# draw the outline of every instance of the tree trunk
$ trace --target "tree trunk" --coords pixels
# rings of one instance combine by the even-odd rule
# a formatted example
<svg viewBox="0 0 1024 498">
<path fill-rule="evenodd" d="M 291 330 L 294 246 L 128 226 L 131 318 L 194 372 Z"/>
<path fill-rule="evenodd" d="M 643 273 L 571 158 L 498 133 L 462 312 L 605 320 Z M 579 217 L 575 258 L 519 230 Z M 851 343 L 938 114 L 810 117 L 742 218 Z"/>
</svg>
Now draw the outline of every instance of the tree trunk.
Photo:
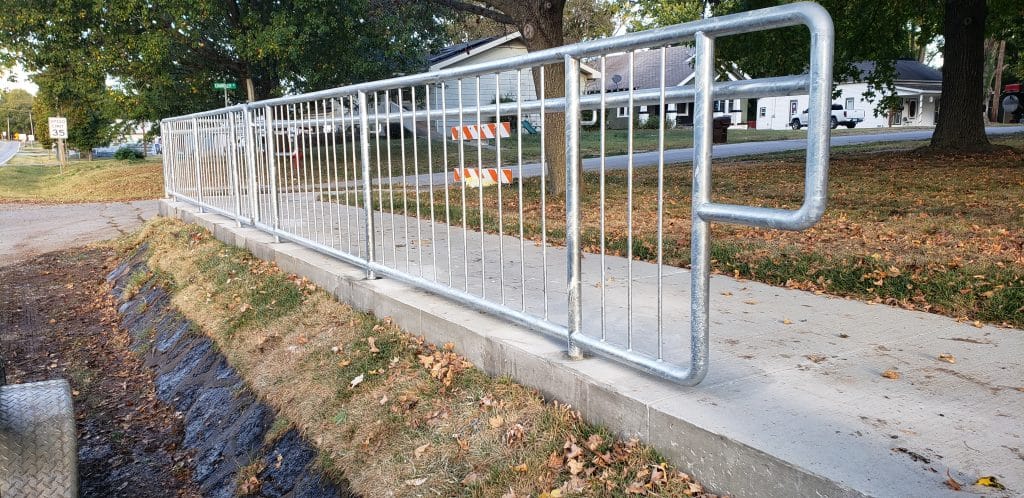
<svg viewBox="0 0 1024 498">
<path fill-rule="evenodd" d="M 998 44 L 997 60 L 994 72 L 994 84 L 990 107 L 990 122 L 997 122 L 999 113 L 1000 99 L 1002 88 L 1002 76 L 1005 52 L 1005 40 L 1001 40 Z"/>
<path fill-rule="evenodd" d="M 945 42 L 941 104 L 937 125 L 931 141 L 931 149 L 968 151 L 990 149 L 990 144 L 985 134 L 984 121 L 984 43 L 987 8 L 985 0 L 945 0 L 944 25 Z"/>
<path fill-rule="evenodd" d="M 564 17 L 564 0 L 556 1 L 515 2 L 509 6 L 504 6 L 503 12 L 515 20 L 529 52 L 560 46 L 564 43 L 563 23 Z M 565 167 L 566 148 L 565 137 L 565 115 L 561 112 L 547 112 L 544 117 L 544 126 L 542 130 L 545 147 L 547 179 L 547 192 L 552 195 L 562 195 L 565 191 L 566 172 Z M 544 66 L 544 99 L 562 98 L 565 94 L 564 64 L 558 63 Z M 539 97 L 541 85 L 539 68 L 534 68 L 532 74 L 534 85 Z"/>
</svg>

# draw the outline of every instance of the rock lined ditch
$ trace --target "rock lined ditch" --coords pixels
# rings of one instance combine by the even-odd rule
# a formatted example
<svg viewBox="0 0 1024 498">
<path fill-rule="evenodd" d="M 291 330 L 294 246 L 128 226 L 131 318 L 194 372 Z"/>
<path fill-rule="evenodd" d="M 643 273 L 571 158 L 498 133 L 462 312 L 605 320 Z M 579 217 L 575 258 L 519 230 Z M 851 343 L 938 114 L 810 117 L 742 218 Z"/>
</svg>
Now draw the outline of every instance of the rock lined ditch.
<svg viewBox="0 0 1024 498">
<path fill-rule="evenodd" d="M 210 339 L 197 330 L 186 318 L 172 308 L 168 291 L 159 277 L 152 275 L 146 265 L 148 249 L 145 243 L 129 258 L 114 269 L 106 278 L 112 285 L 111 292 L 120 303 L 118 310 L 124 327 L 131 336 L 131 348 L 142 357 L 145 365 L 154 370 L 157 398 L 172 406 L 182 414 L 184 429 L 183 446 L 195 452 L 193 478 L 204 497 L 228 497 L 242 495 L 310 497 L 353 496 L 345 482 L 336 482 L 322 472 L 316 462 L 316 450 L 293 428 L 283 431 L 275 425 L 276 414 L 273 408 L 258 400 Z M 138 287 L 126 301 L 123 297 L 128 287 Z"/>
</svg>

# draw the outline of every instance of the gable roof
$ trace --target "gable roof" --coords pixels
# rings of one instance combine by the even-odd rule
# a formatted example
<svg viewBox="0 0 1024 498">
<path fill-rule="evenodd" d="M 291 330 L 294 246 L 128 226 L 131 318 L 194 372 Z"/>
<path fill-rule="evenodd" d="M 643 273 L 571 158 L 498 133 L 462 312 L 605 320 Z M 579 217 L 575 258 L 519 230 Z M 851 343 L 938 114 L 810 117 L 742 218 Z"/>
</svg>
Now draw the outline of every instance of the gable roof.
<svg viewBox="0 0 1024 498">
<path fill-rule="evenodd" d="M 924 64 L 915 60 L 896 60 L 895 65 L 897 83 L 908 82 L 916 82 L 941 83 L 942 79 L 942 74 L 940 70 Z M 855 68 L 861 71 L 861 80 L 865 79 L 869 75 L 875 70 L 876 64 L 870 61 L 864 61 L 853 64 Z"/>
<path fill-rule="evenodd" d="M 510 41 L 518 40 L 521 36 L 519 32 L 515 32 L 510 34 L 502 36 L 493 36 L 465 42 L 447 47 L 428 57 L 428 63 L 431 70 L 438 70 L 452 65 L 473 55 L 475 55 Z"/>
<path fill-rule="evenodd" d="M 635 89 L 661 88 L 661 51 L 656 49 L 636 51 L 633 58 L 634 72 L 632 86 L 629 80 L 629 53 L 616 54 L 607 56 L 605 63 L 605 69 L 607 76 L 605 80 L 605 91 L 628 90 L 631 86 Z M 691 79 L 694 72 L 691 62 L 694 56 L 694 48 L 687 46 L 672 46 L 666 48 L 665 87 L 677 86 Z M 595 93 L 601 91 L 600 80 L 594 80 L 587 85 L 586 93 Z M 589 61 L 592 66 L 600 70 L 600 61 Z"/>
</svg>

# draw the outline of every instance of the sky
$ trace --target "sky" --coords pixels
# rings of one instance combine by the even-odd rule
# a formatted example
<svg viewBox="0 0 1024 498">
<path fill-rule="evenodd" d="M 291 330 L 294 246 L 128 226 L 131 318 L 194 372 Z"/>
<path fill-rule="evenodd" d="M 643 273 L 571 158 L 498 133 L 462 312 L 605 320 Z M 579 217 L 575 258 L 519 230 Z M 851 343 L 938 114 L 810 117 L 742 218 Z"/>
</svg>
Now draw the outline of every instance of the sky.
<svg viewBox="0 0 1024 498">
<path fill-rule="evenodd" d="M 6 90 L 21 89 L 25 90 L 34 95 L 37 93 L 39 87 L 29 80 L 28 76 L 20 65 L 13 67 L 10 71 L 4 72 L 2 80 L 0 82 L 0 89 Z M 10 81 L 12 77 L 15 81 Z"/>
</svg>

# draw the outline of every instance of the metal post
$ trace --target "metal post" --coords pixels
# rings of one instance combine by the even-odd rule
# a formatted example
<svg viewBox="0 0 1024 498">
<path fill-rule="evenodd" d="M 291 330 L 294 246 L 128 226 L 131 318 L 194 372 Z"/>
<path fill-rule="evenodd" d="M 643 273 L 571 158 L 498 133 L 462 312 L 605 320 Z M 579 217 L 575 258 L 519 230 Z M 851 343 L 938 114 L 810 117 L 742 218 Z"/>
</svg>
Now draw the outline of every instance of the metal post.
<svg viewBox="0 0 1024 498">
<path fill-rule="evenodd" d="M 714 47 L 714 39 L 699 31 L 695 36 L 696 46 L 694 128 L 691 255 L 691 363 L 688 380 L 695 384 L 701 381 L 706 374 L 709 343 L 708 330 L 709 325 L 710 247 L 710 223 L 699 215 L 701 206 L 710 202 L 711 188 L 711 162 L 713 121 Z"/>
<path fill-rule="evenodd" d="M 248 187 L 250 207 L 250 214 L 253 225 L 260 220 L 259 203 L 259 196 L 256 166 L 256 144 L 253 127 L 252 118 L 252 112 L 248 105 L 243 105 L 243 122 L 245 127 L 246 153 L 246 165 L 248 177 Z"/>
<path fill-rule="evenodd" d="M 271 224 L 273 231 L 275 242 L 280 242 L 279 232 L 280 228 L 277 177 L 277 168 L 275 160 L 274 142 L 273 138 L 272 107 L 267 107 L 264 112 L 266 133 L 267 137 L 267 161 L 270 189 L 271 215 Z"/>
<path fill-rule="evenodd" d="M 164 181 L 164 198 L 171 198 L 171 171 L 168 154 L 167 155 L 165 150 L 162 155 L 162 162 Z M 160 134 L 162 143 L 166 146 L 167 142 L 167 125 L 161 120 L 160 127 Z"/>
<path fill-rule="evenodd" d="M 366 220 L 365 224 L 366 228 L 367 262 L 375 262 L 375 233 L 373 217 L 372 192 L 370 172 L 369 135 L 368 126 L 367 100 L 365 92 L 358 92 L 360 118 L 360 146 L 363 182 L 362 182 Z M 376 278 L 372 269 L 367 265 L 366 272 L 366 279 L 372 279 Z"/>
<path fill-rule="evenodd" d="M 201 176 L 200 155 L 198 132 L 198 122 L 197 118 L 192 118 L 192 131 L 193 153 L 195 164 L 196 186 L 197 192 L 195 197 L 199 205 L 200 213 L 206 212 L 202 205 L 203 200 Z"/>
<path fill-rule="evenodd" d="M 241 227 L 241 201 L 239 179 L 237 155 L 237 138 L 235 126 L 235 117 L 234 112 L 229 112 L 227 116 L 229 124 L 230 158 L 229 157 L 230 175 L 230 180 L 232 184 L 232 189 L 234 201 L 235 219 L 237 227 Z"/>
<path fill-rule="evenodd" d="M 580 61 L 566 54 L 564 68 L 566 105 L 565 112 L 565 137 L 566 199 L 565 204 L 566 216 L 567 285 L 568 317 L 567 352 L 570 358 L 581 359 L 583 354 L 574 340 L 576 335 L 582 333 L 583 308 L 582 304 L 581 257 L 580 170 L 579 142 L 580 138 L 580 84 L 579 79 Z"/>
</svg>

